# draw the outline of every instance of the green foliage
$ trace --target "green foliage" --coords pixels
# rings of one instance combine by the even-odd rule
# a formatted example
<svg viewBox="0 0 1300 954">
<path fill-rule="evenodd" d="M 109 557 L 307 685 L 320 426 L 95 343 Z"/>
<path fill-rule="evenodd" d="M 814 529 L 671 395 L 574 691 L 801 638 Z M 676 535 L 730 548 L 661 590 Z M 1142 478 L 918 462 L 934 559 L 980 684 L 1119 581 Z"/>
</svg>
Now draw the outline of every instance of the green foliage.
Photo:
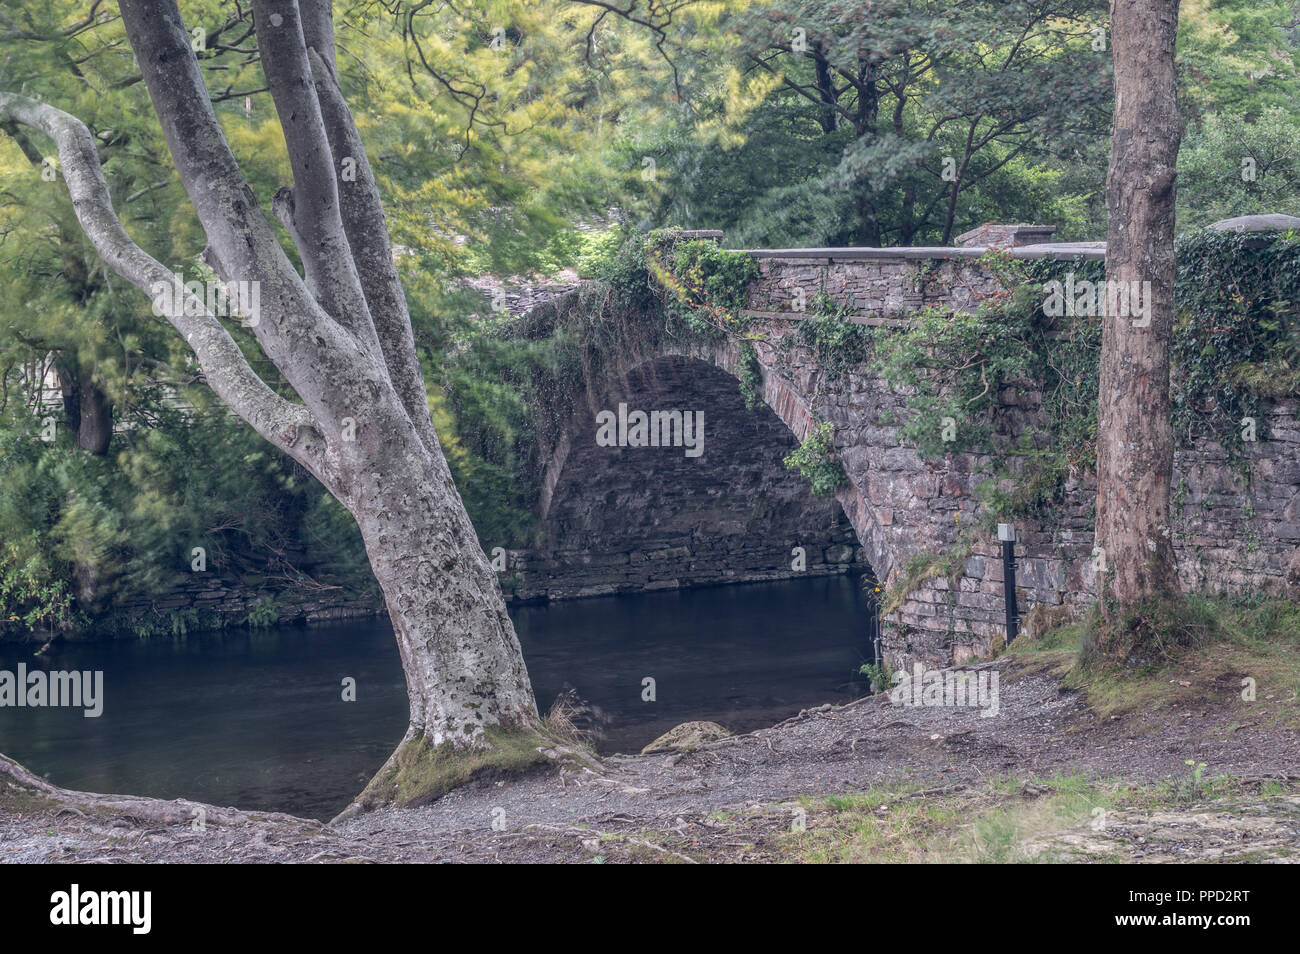
<svg viewBox="0 0 1300 954">
<path fill-rule="evenodd" d="M 1005 388 L 1043 388 L 1052 430 L 1052 438 L 1034 442 L 1030 447 L 1051 446 L 1070 463 L 1086 463 L 1094 432 L 1077 417 L 1095 416 L 1096 351 L 1092 347 L 1100 335 L 1087 319 L 1076 319 L 1059 340 L 1042 312 L 1042 285 L 1054 272 L 1072 269 L 1081 274 L 1099 274 L 1099 269 L 1078 263 L 1033 262 L 1025 264 L 987 255 L 984 264 L 998 273 L 1006 292 L 983 301 L 973 314 L 931 306 L 912 316 L 913 326 L 900 331 L 882 331 L 875 336 L 875 368 L 890 386 L 907 394 L 911 414 L 900 429 L 900 436 L 930 458 L 965 451 L 992 452 L 992 411 Z"/>
<path fill-rule="evenodd" d="M 1151 598 L 1137 605 L 1120 610 L 1095 607 L 1086 619 L 1080 649 L 1080 661 L 1085 666 L 1145 666 L 1167 661 L 1186 649 L 1203 646 L 1223 638 L 1219 610 L 1213 601 L 1198 594 L 1184 596 Z"/>
<path fill-rule="evenodd" d="M 1188 775 L 1184 778 L 1177 780 L 1174 787 L 1175 797 L 1181 802 L 1193 802 L 1199 800 L 1203 793 L 1203 776 L 1208 763 L 1187 759 L 1184 764 L 1189 767 Z"/>
<path fill-rule="evenodd" d="M 1179 109 L 1193 126 L 1209 114 L 1240 117 L 1248 122 L 1272 108 L 1292 109 L 1300 89 L 1300 53 L 1293 0 L 1183 0 L 1180 6 L 1177 56 Z M 1184 183 L 1180 156 L 1180 190 Z"/>
<path fill-rule="evenodd" d="M 1300 394 L 1300 236 L 1290 233 L 1243 234 L 1206 230 L 1181 237 L 1178 244 L 1177 314 L 1172 349 L 1175 381 L 1173 415 L 1176 431 L 1187 438 L 1210 434 L 1229 447 L 1241 449 L 1245 417 L 1256 421 L 1256 439 L 1267 439 L 1261 398 Z"/>
<path fill-rule="evenodd" d="M 854 0 L 707 3 L 645 10 L 636 24 L 612 11 L 544 0 L 481 5 L 359 5 L 339 17 L 339 72 L 383 194 L 439 433 L 457 484 L 485 544 L 524 543 L 534 531 L 539 441 L 569 423 L 548 417 L 576 387 L 599 380 L 616 359 L 666 335 L 737 343 L 742 394 L 752 408 L 762 397 L 752 329 L 741 313 L 755 261 L 669 230 L 656 233 L 605 227 L 610 219 L 727 229 L 731 243 L 772 246 L 944 241 L 979 221 L 1054 221 L 1060 238 L 1098 237 L 1106 150 L 1108 54 L 1090 49 L 1091 27 L 1104 21 L 1104 2 L 1034 0 L 874 4 L 869 18 Z M 110 596 L 163 595 L 185 578 L 190 545 L 207 545 L 213 566 L 259 570 L 291 587 L 321 573 L 341 585 L 372 585 L 353 519 L 308 476 L 213 407 L 183 342 L 105 268 L 81 234 L 63 184 L 40 177 L 48 142 L 21 129 L 4 129 L 0 147 L 0 376 L 12 400 L 0 416 L 0 554 L 5 560 L 0 622 L 58 628 L 112 608 Z M 1072 465 L 1092 465 L 1099 323 L 1081 319 L 1053 330 L 1019 293 L 968 316 L 923 313 L 920 327 L 900 336 L 851 325 L 846 308 L 820 297 L 796 336 L 833 379 L 876 359 L 913 399 L 904 435 L 928 453 L 987 448 L 997 391 L 1029 376 L 1044 392 L 1047 426 L 1021 443 L 1010 470 L 986 489 L 997 510 L 1045 508 Z M 1183 225 L 1250 211 L 1294 211 L 1296 123 L 1288 112 L 1297 92 L 1296 38 L 1289 0 L 1184 0 L 1179 35 L 1180 93 L 1189 126 L 1179 167 Z M 5 14 L 0 41 L 0 89 L 19 89 L 81 116 L 97 136 L 111 193 L 130 233 L 157 258 L 194 275 L 205 241 L 177 179 L 115 13 L 86 22 L 78 0 L 51 0 Z M 1232 438 L 1263 396 L 1297 392 L 1294 237 L 1263 250 L 1222 236 L 1217 253 L 1194 238 L 1180 281 L 1176 418 L 1180 428 Z M 184 15 L 222 38 L 198 57 L 228 139 L 263 203 L 289 176 L 278 124 L 256 60 L 229 40 L 247 28 L 247 11 L 211 0 L 191 0 Z M 30 392 L 13 386 L 25 369 L 52 361 L 71 379 L 112 401 L 118 428 L 103 459 L 75 451 L 64 416 L 54 445 L 33 437 Z M 553 274 L 571 266 L 603 283 L 537 322 L 490 314 L 465 276 Z M 826 446 L 803 454 L 816 485 L 843 479 Z M 277 390 L 288 391 L 248 334 L 233 330 L 253 365 Z M 789 23 L 804 27 L 810 51 L 790 51 Z M 1007 287 L 1046 281 L 1035 263 Z M 1240 180 L 1241 157 L 1257 158 L 1256 182 Z M 958 159 L 958 182 L 939 175 L 946 156 Z M 504 47 L 487 42 L 497 24 L 509 24 Z M 957 442 L 942 441 L 943 418 L 955 422 Z M 860 70 L 861 50 L 874 50 L 870 71 Z"/>
<path fill-rule="evenodd" d="M 1300 216 L 1300 157 L 1294 144 L 1300 140 L 1300 121 L 1292 111 L 1273 107 L 1251 121 L 1237 115 L 1209 115 L 1201 126 L 1186 133 L 1179 152 L 1178 224 L 1180 231 L 1193 230 L 1223 219 L 1250 214 L 1280 213 Z"/>
<path fill-rule="evenodd" d="M 731 55 L 687 58 L 707 76 L 739 64 L 769 85 L 748 87 L 744 97 L 728 83 L 700 84 L 687 116 L 639 144 L 656 152 L 660 169 L 672 171 L 671 182 L 650 195 L 653 219 L 727 230 L 730 239 L 754 247 L 947 243 L 954 235 L 984 220 L 1023 221 L 1048 209 L 1054 220 L 1076 217 L 1087 194 L 1062 195 L 1061 185 L 1065 145 L 1105 137 L 1109 56 L 1091 49 L 1089 29 L 1105 19 L 1104 5 L 1093 0 L 1045 3 L 1038 0 L 914 3 L 903 0 L 879 0 L 865 17 L 857 0 L 768 0 L 741 6 L 725 22 Z M 809 49 L 791 49 L 792 23 L 803 29 Z M 1096 191 L 1101 178 L 1095 165 L 1084 190 Z M 723 126 L 730 135 L 701 135 Z"/>
<path fill-rule="evenodd" d="M 324 582 L 362 592 L 374 586 L 356 526 L 350 515 L 301 470 L 220 409 L 156 407 L 155 426 L 119 432 L 110 457 L 89 455 L 72 446 L 63 426 L 52 444 L 39 440 L 39 424 L 23 406 L 11 404 L 0 420 L 0 539 L 5 540 L 5 584 L 0 589 L 0 618 L 30 627 L 79 628 L 111 624 L 114 607 L 141 597 L 159 599 L 191 579 L 191 547 L 206 549 L 208 572 L 233 578 L 255 571 L 273 579 L 273 588 L 285 594 Z"/>
<path fill-rule="evenodd" d="M 834 426 L 831 422 L 821 422 L 811 429 L 798 448 L 782 460 L 788 470 L 797 470 L 809 483 L 813 494 L 817 496 L 829 496 L 847 483 L 847 478 L 833 444 Z"/>
<path fill-rule="evenodd" d="M 759 276 L 756 260 L 747 255 L 722 249 L 715 242 L 707 240 L 682 240 L 677 230 L 664 230 L 649 234 L 644 246 L 649 274 L 666 293 L 663 300 L 670 316 L 682 322 L 691 333 L 705 337 L 743 336 L 748 321 L 740 312 L 746 302 L 748 285 Z"/>
<path fill-rule="evenodd" d="M 763 403 L 762 388 L 762 377 L 756 351 L 752 343 L 747 340 L 740 345 L 737 363 L 736 373 L 740 383 L 740 390 L 747 410 L 754 410 Z"/>
<path fill-rule="evenodd" d="M 68 581 L 59 577 L 57 569 L 40 550 L 39 535 L 32 534 L 26 539 L 11 543 L 0 552 L 0 636 L 10 632 L 41 631 L 54 632 L 77 623 L 80 618 L 74 608 L 74 601 L 69 591 Z"/>
<path fill-rule="evenodd" d="M 497 321 L 481 320 L 458 326 L 446 348 L 449 354 L 436 373 L 442 395 L 434 397 L 435 418 L 451 467 L 483 545 L 526 546 L 537 530 L 536 509 L 542 463 L 536 455 L 568 429 L 572 398 L 579 393 L 594 396 L 627 355 L 650 354 L 663 335 L 699 340 L 738 339 L 741 391 L 751 409 L 761 401 L 761 379 L 742 314 L 748 285 L 757 277 L 757 265 L 751 257 L 721 249 L 713 241 L 684 239 L 679 229 L 643 232 L 610 229 L 589 244 L 582 268 L 596 281 L 562 300 L 539 307 L 527 316 Z"/>
<path fill-rule="evenodd" d="M 859 674 L 867 677 L 871 693 L 875 694 L 887 691 L 892 686 L 893 673 L 886 661 L 875 663 L 864 663 L 859 668 Z"/>
<path fill-rule="evenodd" d="M 249 626 L 255 628 L 266 628 L 274 625 L 279 621 L 280 609 L 275 597 L 267 596 L 259 599 L 250 605 L 246 621 Z"/>
<path fill-rule="evenodd" d="M 1008 291 L 983 303 L 974 315 L 930 308 L 915 315 L 914 326 L 902 331 L 880 331 L 874 338 L 875 366 L 888 384 L 906 394 L 910 414 L 900 430 L 901 437 L 931 459 L 959 451 L 994 452 L 993 409 L 1003 389 L 1041 390 L 1045 423 L 1019 435 L 1015 445 L 1003 448 L 998 470 L 981 488 L 987 519 L 1042 514 L 1056 502 L 1070 470 L 1094 467 L 1101 319 L 1079 316 L 1056 321 L 1042 314 L 1043 284 L 1073 271 L 1076 282 L 1105 280 L 1102 262 L 1026 262 L 986 259 Z M 1206 230 L 1182 237 L 1178 244 L 1177 316 L 1172 347 L 1173 422 L 1184 441 L 1210 434 L 1230 448 L 1242 449 L 1246 417 L 1254 420 L 1256 439 L 1266 439 L 1262 399 L 1300 393 L 1300 239 L 1291 234 L 1239 234 Z"/>
<path fill-rule="evenodd" d="M 838 303 L 826 293 L 817 293 L 810 304 L 810 317 L 799 323 L 796 333 L 796 340 L 807 349 L 830 380 L 838 380 L 851 370 L 862 367 L 871 354 L 872 344 L 871 332 L 867 327 L 852 323 L 849 319 L 854 310 L 848 305 Z"/>
<path fill-rule="evenodd" d="M 914 554 L 904 562 L 901 575 L 888 589 L 881 602 L 880 616 L 887 616 L 897 611 L 910 594 L 928 579 L 944 578 L 948 580 L 951 588 L 955 588 L 959 580 L 964 574 L 964 561 L 970 556 L 972 549 L 968 538 L 964 537 L 954 546 L 941 554 L 924 551 Z"/>
</svg>

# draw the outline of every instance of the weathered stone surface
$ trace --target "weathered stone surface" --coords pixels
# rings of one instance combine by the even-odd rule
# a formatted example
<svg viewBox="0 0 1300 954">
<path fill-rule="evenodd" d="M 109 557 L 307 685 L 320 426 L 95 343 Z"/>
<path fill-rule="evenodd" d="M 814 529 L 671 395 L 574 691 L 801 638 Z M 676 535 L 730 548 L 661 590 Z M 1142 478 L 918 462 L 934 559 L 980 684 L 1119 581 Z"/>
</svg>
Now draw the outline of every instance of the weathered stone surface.
<svg viewBox="0 0 1300 954">
<path fill-rule="evenodd" d="M 709 364 L 679 356 L 664 356 L 645 364 L 609 391 L 599 408 L 703 411 L 704 419 L 703 453 L 689 458 L 682 447 L 600 447 L 594 410 L 584 404 L 578 408 L 543 522 L 543 544 L 510 560 L 507 590 L 518 599 L 550 599 L 845 572 L 866 566 L 852 526 L 836 500 L 814 498 L 805 479 L 785 468 L 782 461 L 798 444 L 788 427 L 767 408 L 746 409 L 735 378 Z M 804 569 L 796 569 L 795 548 L 802 548 Z"/>
<path fill-rule="evenodd" d="M 1055 230 L 1054 226 L 1020 224 L 1016 225 L 986 223 L 956 237 L 957 245 L 968 247 L 1012 247 L 1042 244 L 1048 243 Z"/>
<path fill-rule="evenodd" d="M 92 628 L 91 635 L 126 634 L 183 624 L 189 629 L 216 628 L 245 625 L 253 614 L 257 614 L 259 625 L 313 623 L 379 616 L 387 611 L 377 588 L 368 592 L 349 592 L 339 589 L 325 589 L 318 592 L 278 589 L 263 585 L 255 585 L 236 577 L 210 572 L 196 575 L 164 598 L 139 597 L 115 603 L 104 622 Z M 191 614 L 174 620 L 168 616 L 179 611 Z"/>
</svg>

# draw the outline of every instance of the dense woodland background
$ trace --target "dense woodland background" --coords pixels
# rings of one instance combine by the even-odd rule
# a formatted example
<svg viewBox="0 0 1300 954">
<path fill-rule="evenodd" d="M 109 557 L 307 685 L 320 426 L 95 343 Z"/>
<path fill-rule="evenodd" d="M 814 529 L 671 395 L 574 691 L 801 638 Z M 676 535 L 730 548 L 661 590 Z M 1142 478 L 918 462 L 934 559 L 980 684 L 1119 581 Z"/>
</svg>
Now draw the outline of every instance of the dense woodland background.
<svg viewBox="0 0 1300 954">
<path fill-rule="evenodd" d="M 468 281 L 490 274 L 516 282 L 626 279 L 628 238 L 662 227 L 725 229 L 728 247 L 942 244 L 983 221 L 1052 223 L 1058 240 L 1104 240 L 1111 98 L 1105 3 L 1072 0 L 687 3 L 641 8 L 632 17 L 582 0 L 520 0 L 464 6 L 411 2 L 336 4 L 339 72 L 382 188 L 440 436 L 481 539 L 521 546 L 534 532 L 527 457 L 533 408 L 502 370 L 558 362 L 554 341 L 518 342 L 498 333 L 513 317 Z M 77 225 L 48 143 L 14 127 L 0 135 L 0 635 L 89 624 L 135 594 L 163 595 L 189 577 L 191 546 L 205 545 L 212 566 L 289 591 L 373 586 L 353 518 L 299 467 L 262 441 L 212 397 L 186 347 L 141 295 L 106 270 Z M 1226 216 L 1260 212 L 1300 213 L 1300 5 L 1288 0 L 1183 0 L 1178 55 L 1184 134 L 1179 158 L 1178 229 L 1187 233 Z M 95 133 L 116 207 L 136 241 L 187 278 L 205 278 L 202 235 L 176 176 L 114 7 L 89 0 L 48 0 L 0 10 L 0 89 L 19 90 L 81 117 Z M 225 132 L 264 205 L 290 176 L 276 117 L 263 83 L 246 10 L 208 0 L 182 4 Z M 231 324 L 259 374 L 277 378 L 246 332 Z M 39 388 L 51 368 L 63 386 L 60 395 Z"/>
</svg>

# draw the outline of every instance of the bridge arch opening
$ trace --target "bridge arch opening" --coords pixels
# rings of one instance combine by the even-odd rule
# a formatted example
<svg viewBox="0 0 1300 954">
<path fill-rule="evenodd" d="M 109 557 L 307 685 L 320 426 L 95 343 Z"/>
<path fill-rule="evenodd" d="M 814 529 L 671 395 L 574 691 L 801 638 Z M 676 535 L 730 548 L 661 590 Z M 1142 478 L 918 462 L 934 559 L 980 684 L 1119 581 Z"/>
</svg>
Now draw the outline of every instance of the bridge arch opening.
<svg viewBox="0 0 1300 954">
<path fill-rule="evenodd" d="M 782 463 L 799 442 L 791 427 L 766 403 L 748 408 L 735 377 L 716 362 L 682 354 L 662 354 L 635 365 L 593 399 L 581 401 L 551 461 L 542 502 L 543 536 L 529 567 L 535 596 L 567 598 L 835 574 L 858 574 L 874 580 L 873 567 L 839 499 L 814 496 L 805 480 Z"/>
</svg>

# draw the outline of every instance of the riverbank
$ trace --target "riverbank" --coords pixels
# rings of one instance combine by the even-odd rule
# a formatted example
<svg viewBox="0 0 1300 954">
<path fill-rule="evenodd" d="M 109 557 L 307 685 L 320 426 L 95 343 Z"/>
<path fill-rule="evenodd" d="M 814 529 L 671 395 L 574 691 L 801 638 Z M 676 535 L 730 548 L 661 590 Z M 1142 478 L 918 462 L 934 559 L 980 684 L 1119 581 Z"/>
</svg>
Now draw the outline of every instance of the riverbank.
<svg viewBox="0 0 1300 954">
<path fill-rule="evenodd" d="M 690 752 L 605 758 L 600 769 L 568 769 L 468 786 L 422 808 L 372 812 L 332 826 L 294 818 L 147 799 L 66 810 L 57 791 L 37 791 L 9 780 L 0 790 L 0 859 L 11 862 L 88 861 L 268 862 L 283 861 L 559 861 L 563 862 L 1097 860 L 1300 860 L 1300 739 L 1290 719 L 1296 703 L 1294 683 L 1258 695 L 1261 706 L 1220 690 L 1219 678 L 1189 659 L 1168 698 L 1131 710 L 1101 710 L 1088 703 L 1086 688 L 1068 686 L 1069 653 L 1050 651 L 1009 655 L 968 669 L 1000 676 L 999 716 L 986 719 L 979 708 L 901 706 L 882 696 L 813 709 L 770 728 L 701 745 Z M 201 831 L 193 823 L 199 808 L 207 819 Z"/>
<path fill-rule="evenodd" d="M 43 646 L 52 643 L 82 643 L 125 638 L 168 638 L 241 629 L 258 630 L 281 626 L 309 627 L 387 617 L 387 608 L 377 586 L 351 591 L 335 585 L 313 590 L 270 590 L 236 580 L 217 578 L 188 583 L 161 599 L 134 599 L 64 631 L 35 630 L 0 632 L 0 644 Z M 570 589 L 536 581 L 550 579 L 544 574 L 525 574 L 517 570 L 501 579 L 505 604 L 512 609 L 591 600 L 609 596 L 630 596 L 668 592 L 683 592 L 843 576 L 856 581 L 872 580 L 858 549 L 842 547 L 830 555 L 844 558 L 842 563 L 825 562 L 826 554 L 816 553 L 813 563 L 801 571 L 756 569 L 719 578 L 667 578 L 618 586 L 603 580 L 595 571 L 580 568 L 568 578 Z M 509 563 L 523 562 L 522 551 L 511 551 Z"/>
</svg>

